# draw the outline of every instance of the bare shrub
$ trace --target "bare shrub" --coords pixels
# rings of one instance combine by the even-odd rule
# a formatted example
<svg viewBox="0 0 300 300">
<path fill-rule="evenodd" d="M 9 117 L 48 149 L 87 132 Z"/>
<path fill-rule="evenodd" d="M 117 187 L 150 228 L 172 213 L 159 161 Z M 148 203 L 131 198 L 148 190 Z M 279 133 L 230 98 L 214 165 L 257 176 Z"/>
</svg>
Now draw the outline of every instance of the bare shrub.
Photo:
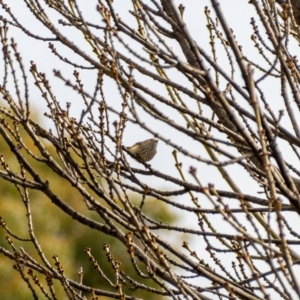
<svg viewBox="0 0 300 300">
<path fill-rule="evenodd" d="M 299 167 L 300 127 L 300 71 L 297 58 L 299 47 L 299 1 L 223 1 L 187 1 L 179 6 L 170 0 L 150 1 L 101 1 L 26 0 L 1 2 L 1 39 L 3 60 L 0 115 L 1 153 L 1 251 L 7 272 L 11 269 L 9 262 L 13 262 L 16 283 L 13 287 L 1 280 L 1 294 L 27 290 L 36 299 L 41 295 L 50 299 L 94 299 L 98 297 L 125 299 L 299 299 L 298 264 L 300 193 Z M 149 164 L 128 146 L 150 138 L 158 139 L 157 154 Z M 239 16 L 239 26 L 249 26 L 253 33 L 246 36 L 235 35 L 238 26 L 224 11 L 234 3 L 250 10 Z M 53 74 L 45 73 L 46 66 L 54 68 Z M 36 53 L 29 65 L 30 50 Z"/>
</svg>

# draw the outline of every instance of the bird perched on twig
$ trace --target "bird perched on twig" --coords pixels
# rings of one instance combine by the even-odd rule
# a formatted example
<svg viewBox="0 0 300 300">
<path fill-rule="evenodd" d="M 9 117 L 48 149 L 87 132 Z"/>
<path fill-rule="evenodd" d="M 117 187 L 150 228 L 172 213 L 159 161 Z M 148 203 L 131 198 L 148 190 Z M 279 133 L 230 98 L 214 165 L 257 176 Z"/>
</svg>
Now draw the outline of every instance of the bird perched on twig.
<svg viewBox="0 0 300 300">
<path fill-rule="evenodd" d="M 127 147 L 128 151 L 136 157 L 138 161 L 145 162 L 150 161 L 156 155 L 157 151 L 157 146 L 158 140 L 159 139 L 154 138 L 139 142 L 130 147 Z"/>
</svg>

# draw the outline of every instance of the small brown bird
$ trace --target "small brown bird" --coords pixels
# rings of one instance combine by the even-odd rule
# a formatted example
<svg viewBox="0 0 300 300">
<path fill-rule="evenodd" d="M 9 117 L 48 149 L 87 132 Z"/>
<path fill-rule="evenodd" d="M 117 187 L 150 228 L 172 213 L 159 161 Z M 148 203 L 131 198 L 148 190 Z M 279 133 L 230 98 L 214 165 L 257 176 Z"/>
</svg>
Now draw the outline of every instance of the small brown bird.
<svg viewBox="0 0 300 300">
<path fill-rule="evenodd" d="M 130 147 L 127 147 L 127 148 L 131 154 L 133 154 L 139 161 L 144 162 L 150 161 L 155 155 L 157 152 L 157 147 L 158 139 L 154 138 L 153 138 L 140 142 L 139 142 Z"/>
</svg>

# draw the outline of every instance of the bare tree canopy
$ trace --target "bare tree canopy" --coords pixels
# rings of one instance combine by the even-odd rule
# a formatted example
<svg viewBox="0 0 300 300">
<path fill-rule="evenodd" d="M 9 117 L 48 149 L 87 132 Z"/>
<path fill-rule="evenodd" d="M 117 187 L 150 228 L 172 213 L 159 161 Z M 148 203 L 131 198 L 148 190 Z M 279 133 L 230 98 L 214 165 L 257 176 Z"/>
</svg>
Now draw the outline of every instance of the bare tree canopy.
<svg viewBox="0 0 300 300">
<path fill-rule="evenodd" d="M 299 265 L 300 165 L 300 69 L 298 59 L 300 36 L 300 0 L 187 1 L 159 0 L 68 0 L 0 0 L 2 58 L 0 98 L 0 184 L 2 196 L 0 203 L 0 252 L 1 256 L 0 299 L 11 296 L 32 299 L 263 299 L 300 299 Z"/>
</svg>

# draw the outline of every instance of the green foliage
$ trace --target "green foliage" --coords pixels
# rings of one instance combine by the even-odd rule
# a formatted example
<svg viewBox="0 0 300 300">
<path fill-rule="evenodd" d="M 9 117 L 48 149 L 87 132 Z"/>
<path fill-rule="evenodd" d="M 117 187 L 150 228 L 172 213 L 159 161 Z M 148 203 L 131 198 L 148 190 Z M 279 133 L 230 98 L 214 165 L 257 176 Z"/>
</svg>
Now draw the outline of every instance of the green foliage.
<svg viewBox="0 0 300 300">
<path fill-rule="evenodd" d="M 57 255 L 65 274 L 69 278 L 77 282 L 77 273 L 80 266 L 84 269 L 83 284 L 99 289 L 115 292 L 115 287 L 110 285 L 95 268 L 85 251 L 86 248 L 90 248 L 93 256 L 108 279 L 115 284 L 115 275 L 112 267 L 103 248 L 103 244 L 109 244 L 112 255 L 121 263 L 121 270 L 132 277 L 138 279 L 137 275 L 130 262 L 126 247 L 115 239 L 77 222 L 52 203 L 41 191 L 29 190 L 29 197 L 35 236 L 46 258 L 52 266 L 55 262 L 52 256 Z M 31 242 L 15 239 L 12 235 L 25 239 L 29 239 L 27 218 L 24 204 L 15 186 L 7 181 L 0 180 L 0 188 L 2 195 L 0 203 L 0 215 L 3 219 L 11 235 L 4 228 L 0 229 L 0 247 L 10 248 L 6 237 L 10 236 L 16 250 L 20 252 L 20 247 L 32 257 L 41 263 L 41 259 Z M 83 198 L 76 189 L 65 180 L 49 169 L 47 165 L 33 161 L 23 150 L 22 154 L 28 157 L 29 161 L 34 169 L 43 179 L 47 179 L 53 191 L 69 205 L 93 219 L 100 221 L 100 217 L 92 211 L 88 211 Z M 0 291 L 1 299 L 32 299 L 32 294 L 16 270 L 11 260 L 3 257 L 0 261 L 0 282 L 6 282 L 5 288 Z M 146 198 L 144 209 L 155 221 L 173 222 L 177 219 L 174 213 L 170 213 L 164 205 L 150 198 Z M 0 152 L 3 156 L 10 169 L 18 173 L 17 165 L 14 157 L 4 143 L 0 143 Z M 62 299 L 66 293 L 57 282 L 54 282 L 58 299 Z M 151 296 L 143 291 L 134 291 L 135 296 L 144 297 L 148 299 L 161 299 L 157 296 Z M 34 273 L 47 291 L 47 284 L 42 276 L 38 272 Z M 20 133 L 25 144 L 31 142 L 26 140 L 26 135 L 20 128 Z M 48 151 L 55 157 L 55 149 L 48 143 Z M 34 285 L 38 295 L 42 295 L 38 287 Z M 145 279 L 147 285 L 154 285 L 149 280 Z M 138 200 L 131 199 L 133 203 L 140 204 Z M 126 293 L 131 294 L 129 290 L 125 288 Z M 29 277 L 25 271 L 26 276 Z"/>
</svg>

